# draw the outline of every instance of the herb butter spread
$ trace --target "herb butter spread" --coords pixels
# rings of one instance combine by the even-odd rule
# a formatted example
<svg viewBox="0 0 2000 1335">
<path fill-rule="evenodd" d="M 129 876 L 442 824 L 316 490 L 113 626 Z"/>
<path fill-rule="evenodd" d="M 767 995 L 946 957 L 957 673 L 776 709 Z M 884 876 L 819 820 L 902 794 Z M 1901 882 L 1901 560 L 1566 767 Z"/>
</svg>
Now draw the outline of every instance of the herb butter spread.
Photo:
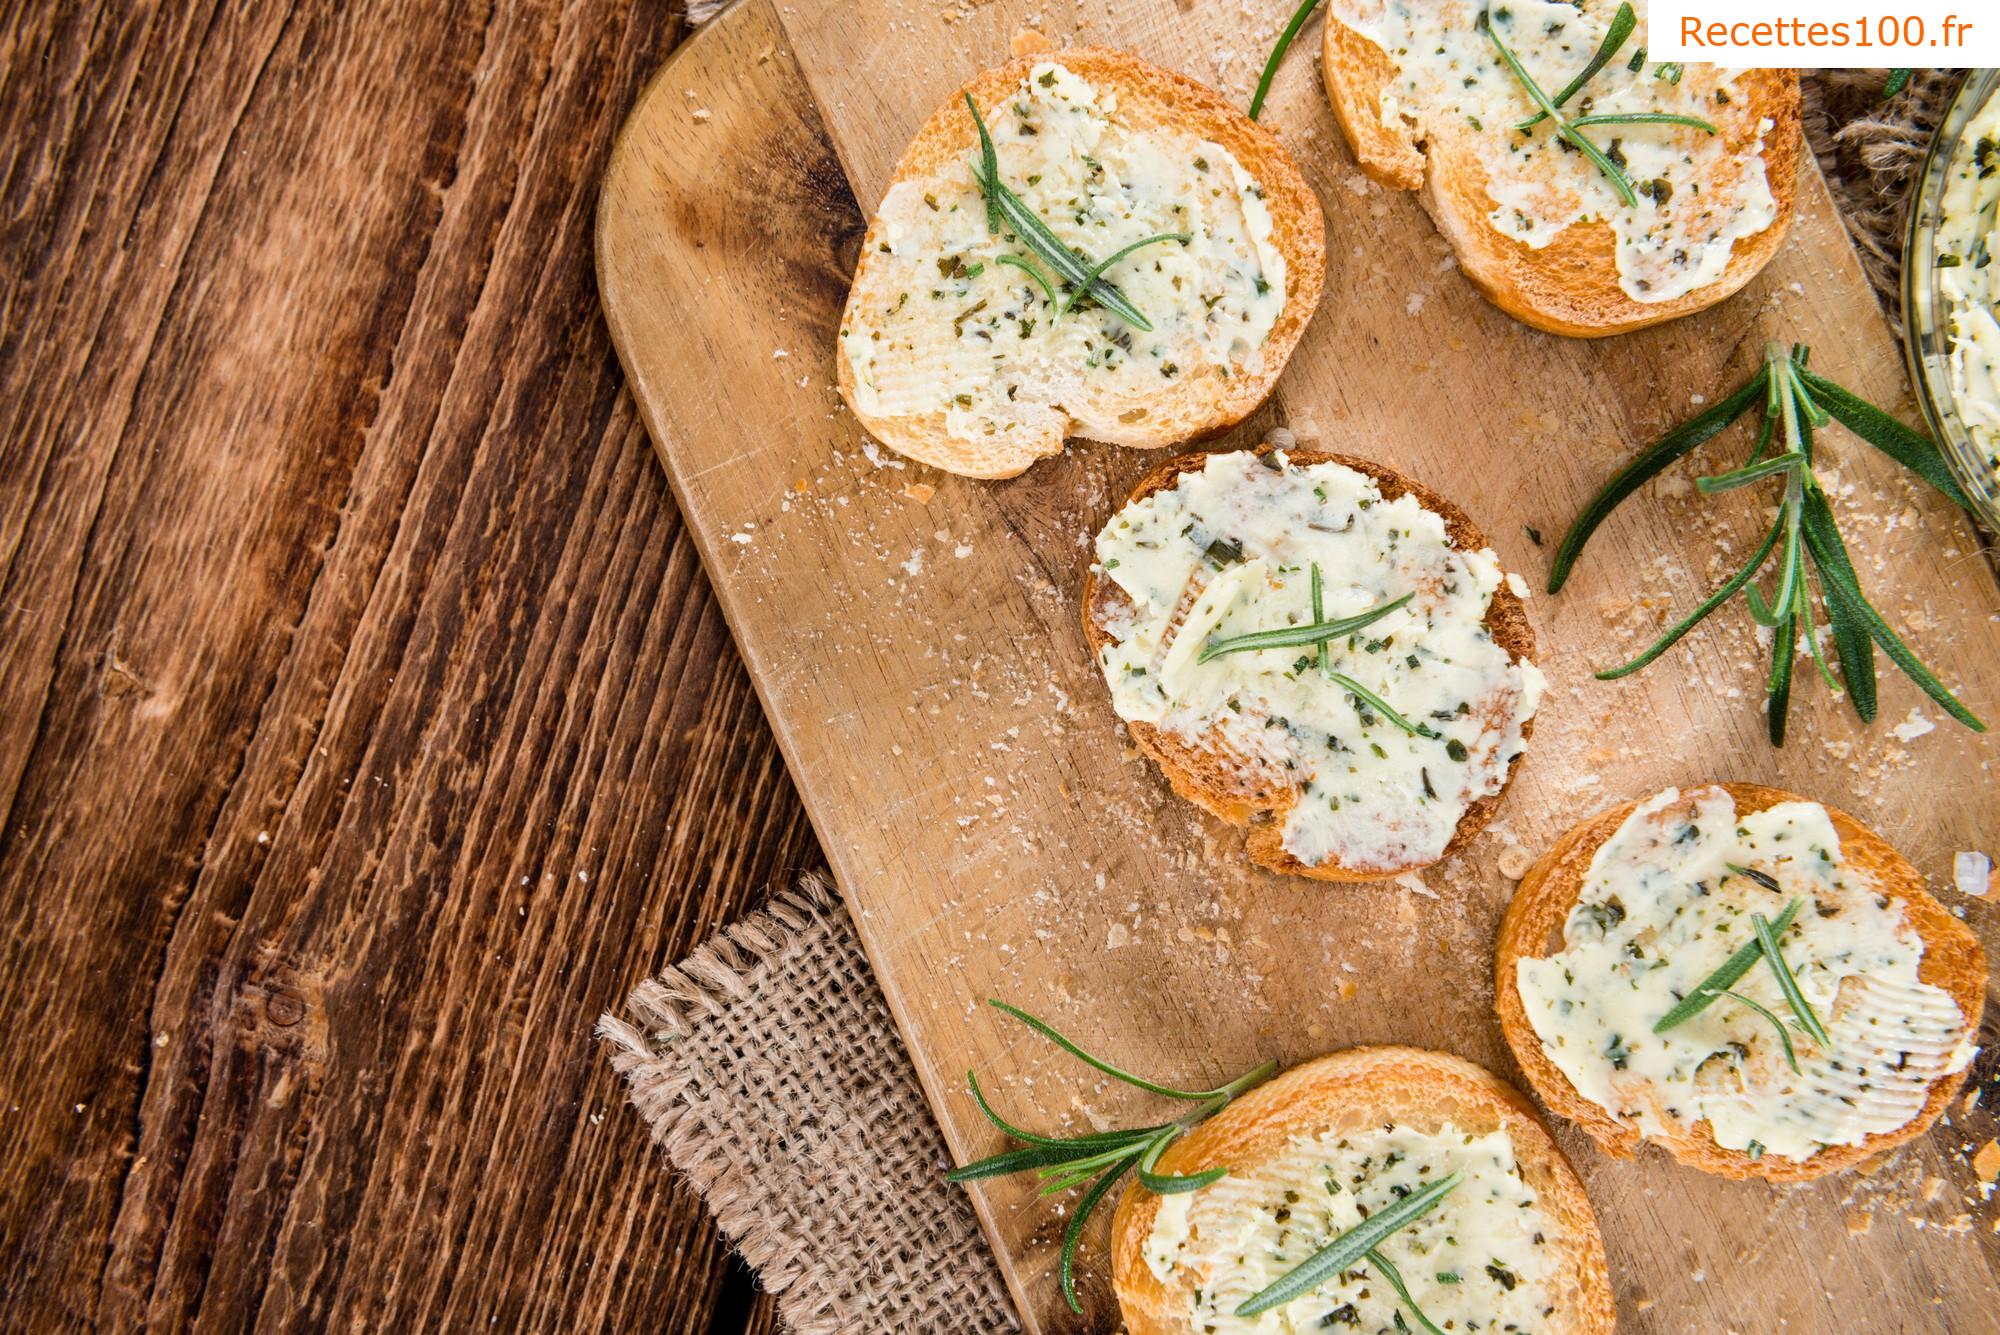
<svg viewBox="0 0 2000 1335">
<path fill-rule="evenodd" d="M 1294 1301 L 1247 1319 L 1232 1315 L 1237 1307 L 1365 1218 L 1457 1170 L 1465 1177 L 1433 1210 L 1378 1245 L 1428 1319 L 1447 1330 L 1531 1332 L 1545 1329 L 1550 1302 L 1546 1240 L 1550 1227 L 1533 1191 L 1521 1177 L 1511 1141 L 1502 1130 L 1470 1135 L 1447 1124 L 1432 1134 L 1395 1125 L 1298 1137 L 1260 1168 L 1235 1172 L 1196 1192 L 1164 1196 L 1144 1245 L 1144 1262 L 1162 1284 L 1189 1292 L 1191 1327 L 1212 1332 L 1395 1331 L 1405 1329 L 1392 1285 L 1365 1260 Z"/>
<path fill-rule="evenodd" d="M 1918 980 L 1923 944 L 1897 900 L 1879 892 L 1869 875 L 1844 863 L 1836 830 L 1823 806 L 1795 801 L 1740 816 L 1728 791 L 1710 786 L 1684 795 L 1671 789 L 1641 804 L 1597 851 L 1565 928 L 1561 953 L 1517 962 L 1519 994 L 1544 1052 L 1580 1093 L 1647 1135 L 1680 1134 L 1703 1118 L 1723 1148 L 1803 1160 L 1825 1145 L 1849 1145 L 1901 1126 L 1922 1111 L 1932 1081 L 1962 1069 L 1973 1055 L 1969 1025 L 1948 993 Z M 1800 1070 L 1792 1072 L 1772 1020 L 1727 995 L 1660 1035 L 1654 1024 L 1753 936 L 1752 913 L 1776 921 L 1794 897 L 1805 902 L 1779 940 L 1784 959 L 1833 1043 L 1823 1050 L 1793 1021 L 1774 971 L 1761 960 L 1731 988 L 1786 1024 Z M 1729 864 L 1776 879 L 1775 891 Z"/>
<path fill-rule="evenodd" d="M 1149 235 L 1188 234 L 1190 240 L 1155 242 L 1114 263 L 1105 273 L 1153 327 L 1144 331 L 1085 300 L 1060 317 L 1034 278 L 1000 258 L 1017 256 L 1044 274 L 1060 301 L 1068 292 L 1057 275 L 1009 230 L 989 234 L 986 205 L 972 173 L 979 154 L 893 186 L 881 206 L 875 232 L 877 252 L 864 260 L 842 337 L 861 411 L 879 418 L 944 412 L 952 436 L 1041 436 L 1065 409 L 1084 433 L 1118 434 L 1156 407 L 1163 388 L 1262 369 L 1262 349 L 1285 305 L 1286 265 L 1274 241 L 1264 188 L 1225 147 L 1171 126 L 1127 124 L 1115 89 L 1095 87 L 1056 60 L 1036 64 L 1010 97 L 981 109 L 995 144 L 1000 178 L 1060 239 L 1094 263 Z"/>
<path fill-rule="evenodd" d="M 1268 791 L 1290 788 L 1295 799 L 1283 816 L 1283 847 L 1307 866 L 1333 861 L 1354 870 L 1394 870 L 1441 857 L 1469 803 L 1501 790 L 1544 686 L 1540 672 L 1497 644 L 1483 618 L 1504 575 L 1492 550 L 1462 551 L 1451 546 L 1443 519 L 1409 495 L 1386 501 L 1373 478 L 1335 462 L 1295 466 L 1282 454 L 1216 453 L 1170 488 L 1126 505 L 1096 537 L 1097 570 L 1125 595 L 1107 621 L 1101 663 L 1118 713 L 1217 752 Z M 1325 619 L 1353 617 L 1410 594 L 1410 602 L 1359 632 L 1330 641 L 1324 668 L 1310 646 L 1234 653 L 1198 661 L 1208 639 L 1313 623 L 1310 568 L 1321 570 Z M 1325 675 L 1329 669 L 1357 681 L 1422 732 L 1410 734 Z"/>
<path fill-rule="evenodd" d="M 1441 150 L 1473 158 L 1483 170 L 1493 229 L 1538 250 L 1575 222 L 1606 221 L 1617 235 L 1616 264 L 1622 291 L 1635 302 L 1652 303 L 1670 300 L 1722 278 L 1735 241 L 1764 231 L 1779 213 L 1765 173 L 1763 136 L 1772 128 L 1739 89 L 1737 72 L 1706 65 L 1665 65 L 1638 60 L 1646 16 L 1644 0 L 1633 0 L 1641 31 L 1562 109 L 1569 116 L 1660 113 L 1696 116 L 1714 125 L 1719 133 L 1673 124 L 1617 124 L 1584 130 L 1629 177 L 1639 198 L 1627 207 L 1601 173 L 1545 121 L 1524 132 L 1513 127 L 1537 110 L 1478 21 L 1488 0 L 1333 0 L 1333 15 L 1386 52 L 1398 68 L 1381 90 L 1381 121 L 1391 128 L 1411 127 L 1434 159 Z M 1511 0 L 1491 7 L 1491 23 L 1536 81 L 1553 96 L 1586 66 L 1608 29 L 1617 6 L 1609 0 Z"/>
<path fill-rule="evenodd" d="M 1991 96 L 1963 132 L 1951 158 L 1935 241 L 1938 291 L 1945 301 L 1951 341 L 1947 375 L 1957 411 L 1996 485 L 2000 488 L 2000 322 L 1994 310 L 2000 289 L 1992 262 L 2000 209 L 2000 95 Z"/>
</svg>

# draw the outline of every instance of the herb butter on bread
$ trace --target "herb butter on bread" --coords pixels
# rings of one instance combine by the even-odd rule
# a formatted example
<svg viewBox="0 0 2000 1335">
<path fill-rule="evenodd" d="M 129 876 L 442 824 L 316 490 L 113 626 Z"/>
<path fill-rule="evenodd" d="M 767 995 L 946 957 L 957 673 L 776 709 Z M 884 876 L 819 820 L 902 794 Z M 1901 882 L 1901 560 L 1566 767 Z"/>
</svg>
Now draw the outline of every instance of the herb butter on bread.
<svg viewBox="0 0 2000 1335">
<path fill-rule="evenodd" d="M 1502 926 L 1497 970 L 1498 1008 L 1506 1036 L 1538 1092 L 1615 1154 L 1628 1154 L 1642 1139 L 1659 1144 L 1683 1162 L 1728 1176 L 1794 1180 L 1835 1172 L 1918 1134 L 1938 1116 L 1974 1054 L 1973 1033 L 1983 1004 L 1985 963 L 1975 936 L 1928 895 L 1917 872 L 1885 842 L 1845 814 L 1776 790 L 1740 785 L 1711 785 L 1684 792 L 1674 789 L 1603 814 L 1572 831 L 1526 875 Z M 1760 921 L 1778 952 L 1775 966 L 1757 930 Z"/>
<path fill-rule="evenodd" d="M 1666 64 L 1644 59 L 1645 6 L 1636 0 L 1638 27 L 1559 109 L 1624 178 L 1624 189 L 1545 116 L 1500 51 L 1503 44 L 1552 99 L 1587 70 L 1616 18 L 1618 5 L 1602 0 L 1333 0 L 1323 42 L 1324 85 L 1363 170 L 1382 184 L 1417 192 L 1467 274 L 1495 304 L 1532 326 L 1562 334 L 1591 337 L 1644 327 L 1706 307 L 1737 291 L 1777 252 L 1793 212 L 1800 147 L 1800 96 L 1797 71 Z"/>
<path fill-rule="evenodd" d="M 1353 881 L 1387 878 L 1435 862 L 1483 827 L 1522 750 L 1543 688 L 1522 600 L 1477 529 L 1453 505 L 1379 464 L 1321 452 L 1266 450 L 1184 456 L 1152 472 L 1099 533 L 1084 602 L 1085 627 L 1118 711 L 1139 746 L 1159 762 L 1178 794 L 1235 824 L 1250 824 L 1249 856 L 1272 869 L 1321 879 Z M 1366 624 L 1323 641 L 1244 649 L 1241 638 L 1360 619 Z"/>
<path fill-rule="evenodd" d="M 934 113 L 907 150 L 865 238 L 838 338 L 837 380 L 850 408 L 876 438 L 907 456 L 968 477 L 1006 478 L 1061 450 L 1069 435 L 1147 449 L 1214 434 L 1242 420 L 1267 396 L 1317 303 L 1323 275 L 1323 222 L 1317 201 L 1276 138 L 1194 82 L 1118 51 L 1086 48 L 1024 57 L 979 76 Z M 1084 269 L 1112 259 L 1099 280 L 1123 295 L 1136 321 L 1081 292 L 1014 222 L 990 214 L 982 179 L 981 123 L 990 130 L 999 180 Z"/>
<path fill-rule="evenodd" d="M 1183 1174 L 1226 1165 L 1228 1175 L 1196 1191 L 1162 1196 L 1129 1186 L 1113 1221 L 1114 1285 L 1131 1335 L 1338 1330 L 1390 1331 L 1428 1328 L 1585 1334 L 1612 1330 L 1615 1317 L 1602 1240 L 1576 1174 L 1520 1095 L 1484 1070 L 1452 1055 L 1405 1048 L 1354 1049 L 1305 1063 L 1243 1096 L 1166 1151 L 1160 1169 Z M 1246 1302 L 1348 1231 L 1455 1173 L 1460 1178 L 1435 1207 L 1311 1289 L 1260 1314 L 1237 1315 Z"/>
</svg>

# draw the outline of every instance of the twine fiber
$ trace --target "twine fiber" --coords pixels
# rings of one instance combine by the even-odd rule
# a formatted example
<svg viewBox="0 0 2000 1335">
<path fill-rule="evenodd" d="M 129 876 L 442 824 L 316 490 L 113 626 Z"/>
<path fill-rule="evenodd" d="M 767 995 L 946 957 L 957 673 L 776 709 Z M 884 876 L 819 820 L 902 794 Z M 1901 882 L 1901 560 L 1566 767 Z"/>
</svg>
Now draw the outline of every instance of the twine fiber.
<svg viewBox="0 0 2000 1335">
<path fill-rule="evenodd" d="M 780 1319 L 797 1335 L 884 1331 L 969 1335 L 1020 1329 L 1001 1277 L 962 1190 L 943 1180 L 950 1161 L 846 911 L 823 878 L 809 876 L 632 993 L 621 1015 L 604 1015 L 598 1027 L 640 1113 L 669 1160 L 703 1197 L 721 1229 L 778 1300 Z M 1900 252 L 1909 183 L 1920 167 L 1928 140 L 1962 74 L 1921 71 L 1897 99 L 1881 100 L 1884 70 L 1812 72 L 1805 87 L 1805 130 L 1876 292 L 1900 333 Z"/>
</svg>

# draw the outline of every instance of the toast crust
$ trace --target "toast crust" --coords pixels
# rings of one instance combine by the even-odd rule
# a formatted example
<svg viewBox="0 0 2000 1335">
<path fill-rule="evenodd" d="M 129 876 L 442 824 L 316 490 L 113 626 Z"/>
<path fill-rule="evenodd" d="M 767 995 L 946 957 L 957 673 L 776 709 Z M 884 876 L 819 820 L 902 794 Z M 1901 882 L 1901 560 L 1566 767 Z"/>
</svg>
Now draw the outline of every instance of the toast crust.
<svg viewBox="0 0 2000 1335">
<path fill-rule="evenodd" d="M 1602 1238 L 1582 1184 L 1528 1101 L 1511 1086 L 1470 1061 L 1448 1054 L 1398 1046 L 1355 1048 L 1302 1063 L 1244 1095 L 1167 1149 L 1157 1171 L 1184 1174 L 1220 1165 L 1241 1168 L 1271 1159 L 1296 1136 L 1338 1127 L 1378 1126 L 1385 1118 L 1429 1132 L 1448 1122 L 1475 1135 L 1502 1128 L 1512 1142 L 1519 1167 L 1556 1234 L 1549 1238 L 1549 1270 L 1558 1308 L 1549 1330 L 1567 1335 L 1593 1335 L 1614 1330 L 1615 1306 Z M 1187 1294 L 1164 1285 L 1145 1263 L 1143 1249 L 1162 1200 L 1133 1182 L 1126 1187 L 1112 1222 L 1113 1285 L 1130 1335 L 1194 1335 Z"/>
<path fill-rule="evenodd" d="M 1279 776 L 1262 776 L 1232 766 L 1227 751 L 1205 744 L 1213 738 L 1190 740 L 1141 721 L 1124 721 L 1135 744 L 1161 768 L 1175 794 L 1233 825 L 1248 827 L 1247 852 L 1251 860 L 1276 872 L 1331 882 L 1358 883 L 1385 880 L 1440 862 L 1461 850 L 1491 821 L 1517 769 L 1534 726 L 1532 717 L 1522 725 L 1523 751 L 1509 762 L 1507 780 L 1498 792 L 1473 800 L 1462 814 L 1449 842 L 1437 858 L 1387 869 L 1354 869 L 1335 862 L 1307 865 L 1283 847 L 1283 823 L 1298 794 Z M 1461 509 L 1424 485 L 1372 460 L 1326 451 L 1292 447 L 1285 457 L 1300 465 L 1338 463 L 1372 478 L 1388 501 L 1408 494 L 1443 519 L 1452 548 L 1475 552 L 1489 545 L 1483 533 Z M 1535 638 L 1523 600 L 1503 580 L 1492 596 L 1484 621 L 1496 643 L 1516 661 L 1535 661 Z M 1113 638 L 1105 627 L 1124 592 L 1094 571 L 1086 579 L 1082 595 L 1083 629 L 1095 662 Z M 1196 452 L 1167 461 L 1142 478 L 1125 501 L 1128 505 L 1175 486 L 1182 474 L 1202 470 L 1209 456 Z M 1267 444 L 1254 451 L 1261 455 L 1275 448 Z"/>
<path fill-rule="evenodd" d="M 1771 1154 L 1758 1158 L 1720 1146 L 1706 1120 L 1695 1122 L 1684 1134 L 1648 1138 L 1580 1093 L 1543 1051 L 1519 992 L 1515 967 L 1521 958 L 1542 958 L 1560 948 L 1564 922 L 1581 895 L 1591 859 L 1638 805 L 1636 800 L 1598 814 L 1570 830 L 1525 874 L 1501 924 L 1496 955 L 1496 1008 L 1504 1035 L 1531 1086 L 1551 1110 L 1577 1123 L 1613 1158 L 1628 1158 L 1649 1138 L 1684 1165 L 1729 1178 L 1795 1183 L 1842 1171 L 1927 1132 L 1965 1080 L 1963 1071 L 1934 1080 L 1921 1111 L 1902 1126 L 1852 1145 L 1828 1146 L 1802 1162 Z M 1918 978 L 1946 992 L 1975 1026 L 1984 1005 L 1986 973 L 1985 955 L 1975 935 L 1928 893 L 1921 875 L 1890 844 L 1847 813 L 1825 807 L 1840 838 L 1843 861 L 1871 876 L 1883 892 L 1903 902 L 1908 921 L 1925 942 Z M 1744 814 L 1787 802 L 1812 800 L 1761 785 L 1720 783 Z"/>
<path fill-rule="evenodd" d="M 1327 97 L 1363 171 L 1381 185 L 1416 192 L 1468 276 L 1493 304 L 1534 328 L 1571 337 L 1601 337 L 1656 325 L 1714 305 L 1743 288 L 1784 244 L 1796 207 L 1802 140 L 1799 74 L 1795 69 L 1745 70 L 1739 77 L 1752 102 L 1774 125 L 1764 136 L 1762 156 L 1778 215 L 1767 229 L 1735 241 L 1727 267 L 1716 281 L 1657 304 L 1636 302 L 1618 284 L 1615 234 L 1607 222 L 1574 223 L 1539 251 L 1493 229 L 1486 220 L 1495 203 L 1487 193 L 1485 171 L 1475 160 L 1429 155 L 1409 131 L 1383 125 L 1379 98 L 1398 66 L 1375 42 L 1328 14 L 1322 42 L 1322 64 Z"/>
<path fill-rule="evenodd" d="M 1270 394 L 1317 306 L 1325 274 L 1324 220 L 1318 199 L 1277 137 L 1197 81 L 1115 48 L 1083 47 L 1027 53 L 977 75 L 932 112 L 897 164 L 889 187 L 961 165 L 977 150 L 977 130 L 963 99 L 968 95 L 983 106 L 1003 96 L 1041 62 L 1056 61 L 1094 85 L 1116 88 L 1120 119 L 1136 127 L 1190 127 L 1227 149 L 1262 186 L 1272 221 L 1272 241 L 1286 262 L 1286 301 L 1265 342 L 1260 372 L 1234 375 L 1183 404 L 1169 404 L 1171 410 L 1082 434 L 1076 417 L 1056 404 L 1047 431 L 1029 443 L 992 443 L 948 436 L 944 411 L 886 417 L 868 414 L 858 406 L 853 373 L 844 343 L 836 338 L 836 382 L 849 408 L 874 437 L 897 452 L 961 476 L 990 479 L 1016 476 L 1039 459 L 1059 454 L 1071 436 L 1145 449 L 1210 438 L 1225 432 L 1256 410 Z M 860 265 L 864 269 L 882 241 L 879 209 L 862 243 Z M 847 328 L 856 316 L 859 268 L 839 327 Z"/>
</svg>

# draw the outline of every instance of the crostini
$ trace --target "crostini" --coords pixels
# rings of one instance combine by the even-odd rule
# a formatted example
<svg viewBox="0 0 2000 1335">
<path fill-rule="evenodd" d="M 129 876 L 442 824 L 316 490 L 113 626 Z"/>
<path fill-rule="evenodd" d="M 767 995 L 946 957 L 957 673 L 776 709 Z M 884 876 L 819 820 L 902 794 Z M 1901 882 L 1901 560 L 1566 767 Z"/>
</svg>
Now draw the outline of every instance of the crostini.
<svg viewBox="0 0 2000 1335">
<path fill-rule="evenodd" d="M 1527 743 L 1543 686 L 1524 603 L 1475 524 L 1446 499 L 1380 463 L 1321 451 L 1269 449 L 1182 456 L 1149 473 L 1098 535 L 1083 598 L 1084 632 L 1135 744 L 1159 764 L 1177 794 L 1231 823 L 1249 826 L 1248 855 L 1273 870 L 1335 882 L 1384 879 L 1434 863 L 1468 841 L 1486 824 Z"/>
<path fill-rule="evenodd" d="M 1409 1048 L 1376 1046 L 1307 1061 L 1243 1096 L 1166 1151 L 1158 1171 L 1186 1175 L 1226 1166 L 1226 1176 L 1198 1190 L 1165 1196 L 1129 1185 L 1113 1220 L 1114 1288 L 1130 1335 L 1329 1330 L 1531 1330 L 1559 1335 L 1594 1335 L 1614 1329 L 1615 1308 L 1601 1236 L 1581 1183 L 1524 1098 L 1488 1072 L 1455 1056 Z M 1274 1305 L 1274 1285 L 1331 1244 L 1427 1192 L 1436 1203 L 1310 1288 Z"/>
<path fill-rule="evenodd" d="M 1777 253 L 1795 209 L 1802 135 L 1798 71 L 1670 64 L 1645 59 L 1645 0 L 1634 0 L 1635 26 L 1608 0 L 1506 0 L 1333 0 L 1323 36 L 1323 84 L 1363 171 L 1383 185 L 1417 192 L 1468 277 L 1499 307 L 1536 328 L 1570 336 L 1599 336 L 1636 329 L 1705 308 L 1739 290 Z M 1550 117 L 1528 84 L 1557 106 Z"/>
<path fill-rule="evenodd" d="M 1729 1177 L 1793 1181 L 1834 1173 L 1920 1134 L 1935 1121 L 1962 1081 L 1983 1003 L 1986 969 L 1978 939 L 1929 895 L 1918 872 L 1883 839 L 1846 814 L 1780 791 L 1751 785 L 1713 784 L 1683 792 L 1675 789 L 1604 812 L 1568 833 L 1526 874 L 1502 923 L 1496 965 L 1497 1008 L 1505 1036 L 1533 1087 L 1553 1110 L 1574 1120 L 1609 1152 L 1622 1157 L 1651 1141 L 1685 1164 Z"/>
<path fill-rule="evenodd" d="M 967 477 L 1003 479 L 1062 449 L 1068 436 L 1147 449 L 1207 437 L 1240 422 L 1268 396 L 1318 302 L 1324 273 L 1324 225 L 1318 201 L 1278 139 L 1198 83 L 1114 49 L 1082 48 L 1024 56 L 976 77 L 931 116 L 900 161 L 863 244 L 838 336 L 837 381 L 850 409 L 877 440 L 906 456 Z M 985 176 L 989 142 L 995 179 Z"/>
</svg>

